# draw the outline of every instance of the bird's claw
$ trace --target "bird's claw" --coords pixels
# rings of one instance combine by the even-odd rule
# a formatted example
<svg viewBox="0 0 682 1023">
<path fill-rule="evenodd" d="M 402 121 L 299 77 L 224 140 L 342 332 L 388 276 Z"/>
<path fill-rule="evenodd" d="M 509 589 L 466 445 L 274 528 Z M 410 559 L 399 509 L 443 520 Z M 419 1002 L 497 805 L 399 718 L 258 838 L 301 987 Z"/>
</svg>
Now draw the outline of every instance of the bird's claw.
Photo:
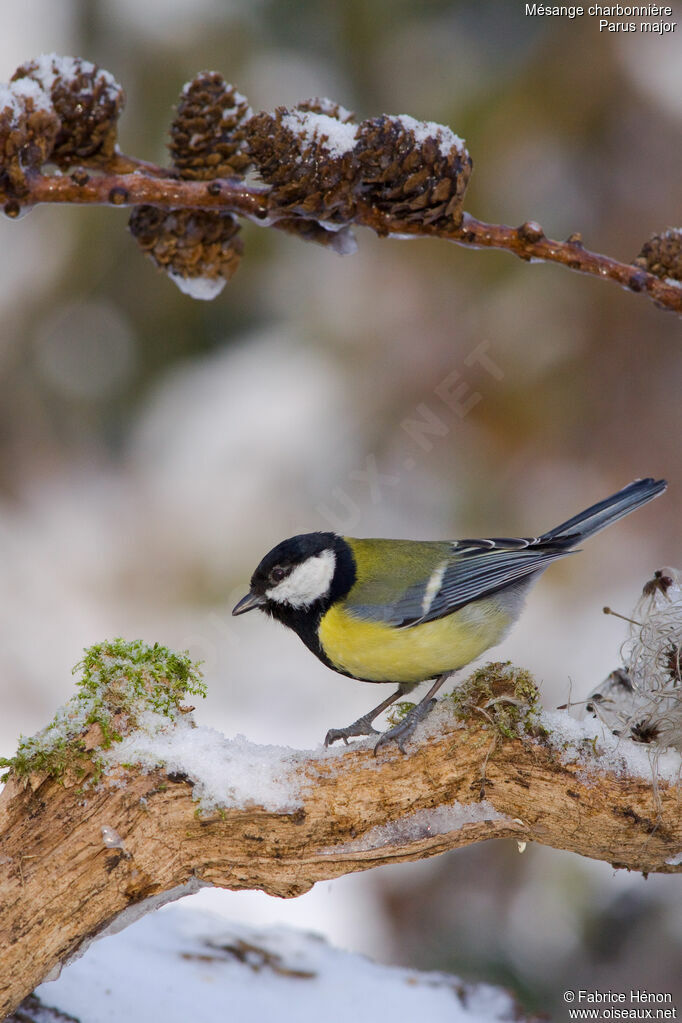
<svg viewBox="0 0 682 1023">
<path fill-rule="evenodd" d="M 347 727 L 339 729 L 330 729 L 325 738 L 324 744 L 326 748 L 341 738 L 347 746 L 349 738 L 353 736 L 380 735 L 374 747 L 375 757 L 379 748 L 390 742 L 395 741 L 402 753 L 406 754 L 405 744 L 411 737 L 420 721 L 423 720 L 437 701 L 433 698 L 425 703 L 420 703 L 413 707 L 399 724 L 381 734 L 372 725 L 375 716 L 365 715 Z"/>
<path fill-rule="evenodd" d="M 410 739 L 420 721 L 424 719 L 436 702 L 435 698 L 425 704 L 421 703 L 412 708 L 401 722 L 381 735 L 374 747 L 374 755 L 376 756 L 379 748 L 390 742 L 396 742 L 401 752 L 406 756 L 407 752 L 404 744 Z"/>
<path fill-rule="evenodd" d="M 340 729 L 330 729 L 327 733 L 324 742 L 324 746 L 328 747 L 336 741 L 342 739 L 347 746 L 349 737 L 380 734 L 372 725 L 371 720 L 366 716 L 360 718 L 350 725 Z"/>
<path fill-rule="evenodd" d="M 402 722 L 380 735 L 380 736 L 374 747 L 374 755 L 376 756 L 379 748 L 391 742 L 395 741 L 403 754 L 407 754 L 404 744 L 411 736 L 416 728 L 417 722 L 416 720 L 409 722 L 407 716 Z"/>
</svg>

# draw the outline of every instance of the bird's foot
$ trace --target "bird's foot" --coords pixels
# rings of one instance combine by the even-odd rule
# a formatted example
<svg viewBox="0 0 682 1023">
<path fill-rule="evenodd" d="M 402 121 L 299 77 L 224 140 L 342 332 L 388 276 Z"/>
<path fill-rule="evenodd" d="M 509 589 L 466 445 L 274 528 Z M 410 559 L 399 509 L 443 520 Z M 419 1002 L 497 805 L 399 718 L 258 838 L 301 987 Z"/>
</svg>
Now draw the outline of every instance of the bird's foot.
<svg viewBox="0 0 682 1023">
<path fill-rule="evenodd" d="M 325 747 L 328 747 L 336 741 L 342 739 L 347 746 L 349 737 L 380 734 L 372 725 L 373 715 L 366 714 L 358 719 L 350 725 L 340 729 L 330 729 L 327 733 L 324 742 Z"/>
<path fill-rule="evenodd" d="M 397 725 L 381 734 L 374 748 L 374 755 L 376 756 L 379 748 L 390 742 L 395 741 L 402 753 L 406 754 L 405 744 L 415 731 L 416 727 L 427 715 L 437 701 L 433 698 L 427 701 L 420 702 L 410 710 L 402 721 Z"/>
</svg>

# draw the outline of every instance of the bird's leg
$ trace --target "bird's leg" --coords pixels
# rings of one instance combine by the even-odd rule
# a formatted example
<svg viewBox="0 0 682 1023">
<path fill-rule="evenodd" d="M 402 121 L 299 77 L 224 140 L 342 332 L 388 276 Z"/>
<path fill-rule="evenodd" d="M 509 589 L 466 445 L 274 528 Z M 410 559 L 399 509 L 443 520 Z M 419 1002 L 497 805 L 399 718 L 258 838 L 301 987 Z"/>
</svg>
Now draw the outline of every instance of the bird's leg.
<svg viewBox="0 0 682 1023">
<path fill-rule="evenodd" d="M 349 737 L 376 734 L 380 733 L 373 727 L 372 723 L 377 716 L 395 702 L 400 696 L 404 695 L 409 687 L 400 686 L 397 691 L 383 701 L 375 708 L 358 719 L 350 725 L 340 729 L 329 729 L 323 743 L 327 747 L 341 738 L 347 746 Z"/>
<path fill-rule="evenodd" d="M 436 702 L 435 695 L 451 673 L 445 673 L 438 676 L 422 700 L 410 710 L 400 723 L 382 734 L 375 745 L 375 755 L 380 747 L 392 741 L 396 741 L 401 751 L 405 753 L 404 743 L 410 738 L 419 722 L 424 719 Z"/>
</svg>

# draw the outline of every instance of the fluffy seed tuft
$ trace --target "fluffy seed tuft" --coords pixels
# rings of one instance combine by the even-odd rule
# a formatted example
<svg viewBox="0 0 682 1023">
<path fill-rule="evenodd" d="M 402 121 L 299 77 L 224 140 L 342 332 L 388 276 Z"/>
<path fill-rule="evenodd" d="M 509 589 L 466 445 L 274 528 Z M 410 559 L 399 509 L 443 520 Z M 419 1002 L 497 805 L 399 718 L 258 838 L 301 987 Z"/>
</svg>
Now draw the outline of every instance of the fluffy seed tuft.
<svg viewBox="0 0 682 1023">
<path fill-rule="evenodd" d="M 682 751 L 682 574 L 673 568 L 666 568 L 657 572 L 652 580 L 645 584 L 642 595 L 632 615 L 629 637 L 623 648 L 623 667 L 616 670 L 588 696 L 587 709 L 616 734 L 663 749 L 671 746 Z"/>
</svg>

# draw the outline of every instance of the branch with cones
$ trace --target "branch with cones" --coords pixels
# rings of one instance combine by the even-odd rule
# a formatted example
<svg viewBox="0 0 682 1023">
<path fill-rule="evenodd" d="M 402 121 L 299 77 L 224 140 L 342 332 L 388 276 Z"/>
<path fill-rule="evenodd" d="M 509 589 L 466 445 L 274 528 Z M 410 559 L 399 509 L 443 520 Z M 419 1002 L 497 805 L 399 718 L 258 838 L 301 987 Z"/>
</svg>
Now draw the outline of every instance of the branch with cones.
<svg viewBox="0 0 682 1023">
<path fill-rule="evenodd" d="M 435 237 L 471 247 L 505 250 L 524 260 L 546 261 L 617 283 L 628 290 L 648 296 L 657 306 L 682 314 L 682 229 L 673 227 L 653 235 L 630 264 L 588 250 L 577 231 L 564 241 L 552 240 L 533 219 L 517 227 L 482 222 L 464 211 L 464 200 L 473 165 L 464 141 L 446 126 L 405 116 L 382 115 L 357 123 L 352 113 L 328 99 L 310 99 L 292 108 L 254 114 L 245 98 L 217 72 L 203 72 L 184 87 L 170 130 L 170 167 L 161 167 L 121 154 L 117 144 L 117 124 L 124 102 L 123 90 L 109 73 L 84 60 L 50 55 L 22 64 L 7 86 L 0 86 L 0 205 L 10 219 L 38 203 L 106 204 L 131 207 L 130 230 L 142 249 L 181 289 L 196 298 L 214 298 L 237 269 L 243 253 L 239 216 L 346 254 L 355 250 L 353 227 L 367 227 L 381 237 Z"/>
</svg>

